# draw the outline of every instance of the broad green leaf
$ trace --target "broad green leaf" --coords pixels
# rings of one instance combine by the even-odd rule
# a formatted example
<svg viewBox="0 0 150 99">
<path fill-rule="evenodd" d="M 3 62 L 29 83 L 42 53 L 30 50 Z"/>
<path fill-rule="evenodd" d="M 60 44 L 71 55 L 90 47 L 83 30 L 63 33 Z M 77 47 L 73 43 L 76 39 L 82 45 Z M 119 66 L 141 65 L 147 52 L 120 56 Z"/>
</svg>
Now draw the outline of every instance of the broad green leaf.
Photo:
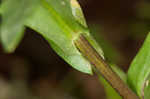
<svg viewBox="0 0 150 99">
<path fill-rule="evenodd" d="M 149 78 L 150 80 L 149 75 L 150 77 L 150 33 L 149 33 L 142 47 L 136 56 L 131 64 L 131 65 L 128 72 L 128 82 L 130 86 L 141 98 L 144 97 L 144 99 L 150 99 L 149 95 L 150 91 Z"/>
<path fill-rule="evenodd" d="M 115 88 L 111 88 L 113 87 L 101 76 L 99 76 L 99 79 L 102 84 L 103 84 L 106 95 L 106 99 L 122 99 L 122 97 L 113 89 Z M 110 65 L 113 70 L 114 71 L 119 75 L 122 80 L 126 83 L 126 75 L 120 68 L 113 64 L 110 64 Z"/>
<path fill-rule="evenodd" d="M 38 0 L 5 0 L 2 3 L 1 7 L 0 5 L 0 11 L 2 15 L 2 23 L 0 29 L 0 38 L 4 48 L 6 52 L 12 52 L 14 51 L 16 47 L 19 43 L 22 38 L 24 33 L 23 32 L 25 28 L 24 27 L 24 21 L 30 16 L 32 11 L 33 11 L 34 7 L 38 4 L 36 4 Z"/>
<path fill-rule="evenodd" d="M 28 19 L 25 24 L 29 27 L 40 33 L 50 44 L 52 47 L 57 53 L 59 55 L 67 62 L 73 67 L 80 71 L 91 74 L 92 72 L 90 63 L 84 58 L 75 46 L 74 44 L 74 40 L 77 39 L 80 34 L 82 34 L 86 36 L 89 41 L 98 52 L 103 56 L 101 48 L 97 45 L 96 41 L 90 36 L 89 31 L 85 26 L 81 24 L 79 20 L 77 21 L 76 17 L 73 15 L 72 8 L 72 4 L 71 0 L 41 0 L 41 2 L 34 13 L 33 16 Z"/>
<path fill-rule="evenodd" d="M 86 24 L 82 11 L 77 1 L 75 0 L 8 0 L 4 2 L 3 3 L 2 7 L 0 7 L 3 19 L 3 23 L 1 27 L 1 40 L 6 51 L 8 52 L 12 52 L 16 47 L 21 39 L 23 35 L 24 27 L 24 25 L 29 27 L 41 34 L 50 44 L 52 47 L 57 53 L 59 55 L 67 62 L 73 67 L 80 71 L 91 74 L 92 72 L 90 64 L 81 54 L 75 46 L 74 44 L 74 40 L 77 39 L 80 34 L 82 34 L 86 36 L 88 40 L 99 53 L 103 56 L 103 53 L 101 49 L 97 44 L 95 40 L 90 36 L 89 31 Z"/>
</svg>

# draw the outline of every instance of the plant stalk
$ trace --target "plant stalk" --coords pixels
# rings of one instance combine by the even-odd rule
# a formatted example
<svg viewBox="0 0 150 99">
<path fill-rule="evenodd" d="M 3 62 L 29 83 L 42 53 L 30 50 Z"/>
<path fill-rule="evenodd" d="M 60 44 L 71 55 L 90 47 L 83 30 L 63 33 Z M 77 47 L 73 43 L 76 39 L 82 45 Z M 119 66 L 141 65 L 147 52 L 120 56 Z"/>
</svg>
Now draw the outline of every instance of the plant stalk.
<svg viewBox="0 0 150 99">
<path fill-rule="evenodd" d="M 105 61 L 92 46 L 84 36 L 85 35 L 80 35 L 78 39 L 76 41 L 75 39 L 75 44 L 76 46 L 82 54 L 94 67 L 95 69 L 96 67 L 96 70 L 102 74 L 102 75 L 111 85 L 120 95 L 121 97 L 122 95 L 123 99 L 139 99 L 139 97 L 124 83 L 120 78 L 111 68 Z"/>
</svg>

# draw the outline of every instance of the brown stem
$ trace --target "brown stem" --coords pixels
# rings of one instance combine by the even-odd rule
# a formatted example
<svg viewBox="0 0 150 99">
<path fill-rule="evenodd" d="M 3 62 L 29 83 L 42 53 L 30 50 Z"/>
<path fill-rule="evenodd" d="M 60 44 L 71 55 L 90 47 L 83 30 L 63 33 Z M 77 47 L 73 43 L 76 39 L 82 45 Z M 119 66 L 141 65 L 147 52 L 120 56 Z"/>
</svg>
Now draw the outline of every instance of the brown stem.
<svg viewBox="0 0 150 99">
<path fill-rule="evenodd" d="M 122 81 L 118 75 L 114 72 L 113 71 L 111 68 L 103 59 L 98 53 L 91 45 L 88 41 L 84 36 L 85 35 L 80 35 L 80 36 L 75 42 L 76 47 L 78 48 L 85 58 L 87 58 L 88 61 L 95 67 L 97 71 L 99 71 L 103 76 L 112 86 L 123 98 L 124 99 L 139 99 L 137 95 Z"/>
</svg>

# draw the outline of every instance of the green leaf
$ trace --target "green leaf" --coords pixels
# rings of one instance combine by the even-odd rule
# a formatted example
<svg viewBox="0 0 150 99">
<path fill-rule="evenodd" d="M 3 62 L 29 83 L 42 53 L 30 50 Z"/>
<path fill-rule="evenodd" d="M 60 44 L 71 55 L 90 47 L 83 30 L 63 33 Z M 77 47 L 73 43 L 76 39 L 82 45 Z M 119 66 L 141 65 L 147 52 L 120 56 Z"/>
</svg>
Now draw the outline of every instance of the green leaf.
<svg viewBox="0 0 150 99">
<path fill-rule="evenodd" d="M 74 40 L 77 39 L 80 34 L 82 34 L 86 36 L 89 41 L 99 53 L 103 56 L 101 48 L 98 46 L 94 39 L 90 36 L 89 31 L 87 28 L 78 21 L 77 21 L 76 17 L 74 17 L 72 10 L 72 5 L 70 0 L 41 0 L 41 2 L 34 13 L 34 15 L 27 20 L 25 24 L 29 27 L 40 33 L 49 43 L 52 47 L 57 53 L 59 55 L 67 62 L 73 67 L 82 72 L 91 74 L 92 72 L 90 63 L 83 57 L 74 44 Z"/>
<path fill-rule="evenodd" d="M 23 32 L 25 28 L 24 27 L 24 21 L 30 16 L 33 11 L 34 7 L 38 4 L 36 4 L 38 0 L 5 0 L 4 2 L 3 0 L 1 7 L 0 6 L 0 11 L 2 15 L 2 23 L 0 29 L 0 38 L 4 48 L 6 52 L 13 52 L 19 43 L 23 36 Z"/>
<path fill-rule="evenodd" d="M 142 47 L 136 56 L 131 64 L 131 65 L 128 72 L 128 82 L 130 86 L 141 98 L 144 97 L 144 99 L 150 99 L 149 95 L 150 91 L 149 78 L 150 80 L 149 75 L 150 77 L 150 33 L 149 33 Z"/>
<path fill-rule="evenodd" d="M 113 87 L 101 76 L 99 76 L 99 79 L 102 84 L 103 84 L 105 92 L 106 92 L 106 99 L 122 99 L 122 97 L 113 89 L 115 88 L 111 88 Z M 113 64 L 110 64 L 110 65 L 114 72 L 115 71 L 125 83 L 127 83 L 126 79 L 126 75 L 120 68 Z"/>
<path fill-rule="evenodd" d="M 79 23 L 85 27 L 87 27 L 87 25 L 83 14 L 82 10 L 80 6 L 76 0 L 72 0 L 70 1 L 71 3 L 72 13 L 75 18 Z"/>
<path fill-rule="evenodd" d="M 59 55 L 67 62 L 73 67 L 82 72 L 91 74 L 92 73 L 91 64 L 83 57 L 74 44 L 74 40 L 78 38 L 80 34 L 82 34 L 86 36 L 88 40 L 99 53 L 103 56 L 103 53 L 101 49 L 97 44 L 95 40 L 90 36 L 89 31 L 86 25 L 84 17 L 81 9 L 77 1 L 75 0 L 8 0 L 4 2 L 3 3 L 3 4 L 0 11 L 2 12 L 3 22 L 1 28 L 1 40 L 4 47 L 7 52 L 11 52 L 15 50 L 16 47 L 20 41 L 23 36 L 24 26 L 30 27 L 31 28 L 36 31 L 43 36 L 57 53 Z M 74 5 L 78 5 L 77 7 Z"/>
</svg>

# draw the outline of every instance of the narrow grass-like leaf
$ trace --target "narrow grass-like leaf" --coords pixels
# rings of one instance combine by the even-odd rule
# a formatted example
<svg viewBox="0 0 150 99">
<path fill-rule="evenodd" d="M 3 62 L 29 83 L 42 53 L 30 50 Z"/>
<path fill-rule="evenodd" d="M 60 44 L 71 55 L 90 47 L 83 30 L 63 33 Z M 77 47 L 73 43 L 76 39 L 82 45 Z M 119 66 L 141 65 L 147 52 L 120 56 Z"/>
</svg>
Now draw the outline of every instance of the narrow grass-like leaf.
<svg viewBox="0 0 150 99">
<path fill-rule="evenodd" d="M 133 62 L 132 62 L 128 72 L 128 82 L 132 89 L 142 98 L 146 99 L 150 99 L 149 95 L 150 91 L 149 78 L 150 80 L 149 75 L 150 77 L 150 33 L 149 33 L 142 47 L 137 55 L 134 59 Z"/>
</svg>

